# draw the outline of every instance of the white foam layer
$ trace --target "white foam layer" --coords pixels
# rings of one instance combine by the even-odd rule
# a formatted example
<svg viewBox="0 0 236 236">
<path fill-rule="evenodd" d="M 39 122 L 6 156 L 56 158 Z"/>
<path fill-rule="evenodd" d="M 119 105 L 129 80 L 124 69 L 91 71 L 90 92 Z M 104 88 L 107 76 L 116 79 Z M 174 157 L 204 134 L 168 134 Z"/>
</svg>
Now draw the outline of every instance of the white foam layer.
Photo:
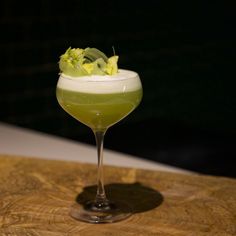
<svg viewBox="0 0 236 236">
<path fill-rule="evenodd" d="M 105 76 L 96 75 L 77 77 L 73 77 L 66 75 L 62 73 L 58 81 L 57 86 L 59 88 L 67 90 L 88 93 L 116 93 L 133 91 L 137 90 L 141 88 L 141 82 L 138 74 L 132 71 L 120 69 L 116 75 L 103 75 Z"/>
</svg>

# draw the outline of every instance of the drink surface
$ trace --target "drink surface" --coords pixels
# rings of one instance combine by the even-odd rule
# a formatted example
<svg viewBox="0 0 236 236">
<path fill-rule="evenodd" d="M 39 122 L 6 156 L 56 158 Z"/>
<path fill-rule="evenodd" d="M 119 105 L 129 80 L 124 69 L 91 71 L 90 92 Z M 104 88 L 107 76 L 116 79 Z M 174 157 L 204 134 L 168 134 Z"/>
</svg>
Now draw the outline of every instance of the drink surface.
<svg viewBox="0 0 236 236">
<path fill-rule="evenodd" d="M 85 80 L 78 78 L 75 82 L 75 80 L 62 77 L 59 79 L 56 92 L 58 101 L 64 110 L 76 119 L 88 126 L 94 130 L 104 130 L 116 123 L 126 116 L 136 108 L 140 102 L 142 97 L 142 87 L 138 76 L 136 75 L 125 78 L 125 77 L 120 78 L 112 76 L 111 80 L 103 80 L 90 77 Z"/>
</svg>

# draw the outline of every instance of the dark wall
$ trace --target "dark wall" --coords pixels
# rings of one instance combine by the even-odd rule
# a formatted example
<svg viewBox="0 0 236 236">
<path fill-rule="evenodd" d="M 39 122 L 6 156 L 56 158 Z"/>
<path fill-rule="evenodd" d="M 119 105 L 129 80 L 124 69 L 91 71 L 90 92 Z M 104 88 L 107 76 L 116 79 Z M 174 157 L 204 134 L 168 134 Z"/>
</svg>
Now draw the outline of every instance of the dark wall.
<svg viewBox="0 0 236 236">
<path fill-rule="evenodd" d="M 1 5 L 1 36 L 0 40 L 1 60 L 0 113 L 0 120 L 41 131 L 74 139 L 84 142 L 94 143 L 91 131 L 71 118 L 60 109 L 55 98 L 55 88 L 58 77 L 58 58 L 69 47 L 96 47 L 111 55 L 113 46 L 120 57 L 119 67 L 138 71 L 142 80 L 144 91 L 143 101 L 139 108 L 123 121 L 112 128 L 107 134 L 105 147 L 137 155 L 146 158 L 206 173 L 232 176 L 236 176 L 235 148 L 236 118 L 235 108 L 236 102 L 234 89 L 235 73 L 235 26 L 234 21 L 235 3 L 228 1 L 218 1 L 214 3 L 183 1 L 56 1 L 41 0 L 24 3 L 14 0 L 2 0 Z"/>
</svg>

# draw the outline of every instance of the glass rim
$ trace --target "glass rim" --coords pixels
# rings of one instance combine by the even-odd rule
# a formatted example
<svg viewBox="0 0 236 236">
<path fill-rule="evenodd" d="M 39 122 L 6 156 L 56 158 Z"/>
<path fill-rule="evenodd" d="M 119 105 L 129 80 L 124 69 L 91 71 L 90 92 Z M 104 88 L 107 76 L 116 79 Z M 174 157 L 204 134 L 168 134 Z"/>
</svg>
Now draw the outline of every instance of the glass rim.
<svg viewBox="0 0 236 236">
<path fill-rule="evenodd" d="M 66 79 L 76 82 L 74 81 L 83 82 L 83 81 L 90 82 L 108 82 L 125 80 L 137 78 L 139 78 L 139 76 L 137 72 L 130 70 L 123 69 L 119 69 L 117 74 L 111 75 L 93 75 L 81 76 L 75 77 L 67 75 L 63 73 L 60 73 L 60 78 L 65 79 Z"/>
</svg>

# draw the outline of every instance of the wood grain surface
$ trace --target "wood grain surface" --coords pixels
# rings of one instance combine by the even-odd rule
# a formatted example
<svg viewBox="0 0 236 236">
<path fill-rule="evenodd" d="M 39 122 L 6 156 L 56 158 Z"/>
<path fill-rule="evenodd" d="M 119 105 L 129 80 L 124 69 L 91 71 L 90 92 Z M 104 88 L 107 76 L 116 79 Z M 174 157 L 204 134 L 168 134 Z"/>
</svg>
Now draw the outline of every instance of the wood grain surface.
<svg viewBox="0 0 236 236">
<path fill-rule="evenodd" d="M 89 235 L 122 236 L 152 235 L 159 236 L 203 236 L 207 235 L 222 236 L 236 236 L 236 179 L 198 175 L 186 175 L 163 172 L 157 172 L 144 170 L 112 167 L 105 166 L 105 181 L 108 198 L 115 200 L 120 199 L 130 203 L 134 214 L 126 220 L 110 224 L 90 224 L 77 221 L 68 216 L 68 210 L 75 200 L 82 202 L 87 198 L 91 199 L 95 196 L 96 165 L 18 157 L 0 155 L 0 236 L 75 236 L 80 235 L 85 236 Z"/>
</svg>

